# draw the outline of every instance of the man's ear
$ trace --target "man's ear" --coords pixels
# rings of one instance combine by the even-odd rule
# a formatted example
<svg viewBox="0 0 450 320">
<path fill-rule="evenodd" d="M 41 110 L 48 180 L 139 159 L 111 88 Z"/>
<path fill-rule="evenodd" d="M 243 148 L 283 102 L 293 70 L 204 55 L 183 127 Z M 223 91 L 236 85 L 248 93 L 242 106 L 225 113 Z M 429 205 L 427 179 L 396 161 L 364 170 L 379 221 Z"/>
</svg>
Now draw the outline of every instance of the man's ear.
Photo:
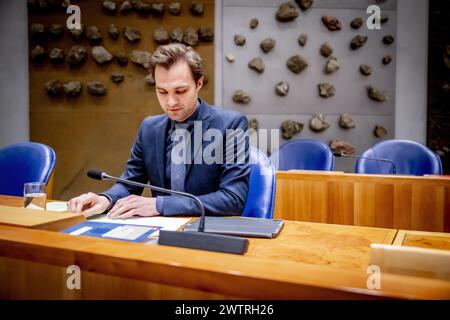
<svg viewBox="0 0 450 320">
<path fill-rule="evenodd" d="M 203 81 L 204 77 L 202 75 L 202 77 L 198 79 L 196 86 L 199 91 L 201 89 L 203 85 Z"/>
</svg>

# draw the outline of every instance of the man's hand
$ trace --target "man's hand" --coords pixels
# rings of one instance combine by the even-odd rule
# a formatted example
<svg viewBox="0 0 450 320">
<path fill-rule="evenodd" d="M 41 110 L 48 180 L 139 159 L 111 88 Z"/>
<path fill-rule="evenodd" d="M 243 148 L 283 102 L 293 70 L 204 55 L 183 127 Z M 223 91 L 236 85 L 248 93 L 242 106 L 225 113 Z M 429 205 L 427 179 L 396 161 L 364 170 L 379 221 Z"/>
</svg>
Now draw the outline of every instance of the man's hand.
<svg viewBox="0 0 450 320">
<path fill-rule="evenodd" d="M 150 198 L 139 196 L 134 195 L 130 195 L 117 201 L 113 208 L 108 212 L 108 218 L 126 218 L 134 216 L 156 216 L 160 214 L 156 209 L 156 198 Z"/>
<path fill-rule="evenodd" d="M 100 196 L 96 194 L 92 193 L 87 193 L 74 198 L 68 201 L 68 209 L 70 212 L 83 213 L 87 217 L 97 214 L 103 213 L 109 206 L 110 202 L 108 198 L 104 196 Z"/>
</svg>

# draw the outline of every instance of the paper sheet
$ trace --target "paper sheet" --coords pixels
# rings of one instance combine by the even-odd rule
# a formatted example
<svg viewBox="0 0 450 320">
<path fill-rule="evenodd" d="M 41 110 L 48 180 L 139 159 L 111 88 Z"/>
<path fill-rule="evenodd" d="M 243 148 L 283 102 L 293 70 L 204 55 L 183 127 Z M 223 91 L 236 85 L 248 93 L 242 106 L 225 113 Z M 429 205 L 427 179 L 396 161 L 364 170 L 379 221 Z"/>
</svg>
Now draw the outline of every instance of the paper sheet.
<svg viewBox="0 0 450 320">
<path fill-rule="evenodd" d="M 100 215 L 89 219 L 90 221 L 110 223 L 130 224 L 134 225 L 147 226 L 153 226 L 162 227 L 163 230 L 175 231 L 188 222 L 191 218 L 166 217 L 133 217 L 125 219 L 110 219 L 105 216 L 107 215 Z"/>
<path fill-rule="evenodd" d="M 47 202 L 46 206 L 46 210 L 49 211 L 66 212 L 68 211 L 67 206 L 67 202 L 57 201 L 53 202 L 53 201 L 51 202 Z"/>
</svg>

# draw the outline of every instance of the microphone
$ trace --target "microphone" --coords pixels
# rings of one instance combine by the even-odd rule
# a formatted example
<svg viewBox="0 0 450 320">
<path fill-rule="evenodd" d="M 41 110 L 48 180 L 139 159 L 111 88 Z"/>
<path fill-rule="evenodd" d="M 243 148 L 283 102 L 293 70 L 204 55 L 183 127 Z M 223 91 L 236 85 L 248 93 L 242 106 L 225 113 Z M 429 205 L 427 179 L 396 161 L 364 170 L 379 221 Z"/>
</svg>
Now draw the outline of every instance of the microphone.
<svg viewBox="0 0 450 320">
<path fill-rule="evenodd" d="M 396 174 L 396 166 L 394 162 L 388 159 L 379 158 L 375 158 L 362 156 L 346 154 L 344 153 L 335 152 L 332 154 L 336 157 L 347 157 L 363 159 L 376 161 L 380 161 L 389 163 L 392 167 L 393 174 Z"/>
<path fill-rule="evenodd" d="M 174 231 L 160 230 L 158 243 L 164 245 L 189 248 L 210 251 L 230 253 L 243 254 L 248 250 L 248 239 L 240 237 L 231 236 L 208 233 L 204 232 L 205 226 L 205 210 L 203 205 L 199 198 L 192 194 L 184 192 L 172 190 L 147 184 L 137 182 L 112 176 L 104 172 L 97 170 L 89 170 L 86 175 L 92 179 L 101 180 L 111 180 L 144 188 L 148 188 L 152 190 L 164 193 L 188 197 L 194 200 L 200 208 L 201 212 L 201 217 L 197 231 L 181 232 Z"/>
</svg>

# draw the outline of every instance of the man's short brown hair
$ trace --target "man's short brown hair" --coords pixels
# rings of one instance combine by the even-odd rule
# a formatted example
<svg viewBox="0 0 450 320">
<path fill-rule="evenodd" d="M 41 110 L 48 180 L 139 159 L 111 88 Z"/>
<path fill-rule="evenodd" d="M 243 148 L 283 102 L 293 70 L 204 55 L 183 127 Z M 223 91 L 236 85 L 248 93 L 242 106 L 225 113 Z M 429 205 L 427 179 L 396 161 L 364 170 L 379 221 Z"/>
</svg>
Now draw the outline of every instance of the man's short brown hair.
<svg viewBox="0 0 450 320">
<path fill-rule="evenodd" d="M 161 66 L 168 69 L 173 65 L 179 61 L 186 61 L 192 73 L 194 79 L 196 83 L 202 76 L 203 78 L 205 72 L 204 67 L 204 63 L 202 59 L 198 53 L 191 47 L 180 43 L 173 43 L 166 45 L 162 45 L 157 47 L 151 58 L 150 62 L 152 75 L 155 76 L 155 70 L 156 66 Z"/>
</svg>

